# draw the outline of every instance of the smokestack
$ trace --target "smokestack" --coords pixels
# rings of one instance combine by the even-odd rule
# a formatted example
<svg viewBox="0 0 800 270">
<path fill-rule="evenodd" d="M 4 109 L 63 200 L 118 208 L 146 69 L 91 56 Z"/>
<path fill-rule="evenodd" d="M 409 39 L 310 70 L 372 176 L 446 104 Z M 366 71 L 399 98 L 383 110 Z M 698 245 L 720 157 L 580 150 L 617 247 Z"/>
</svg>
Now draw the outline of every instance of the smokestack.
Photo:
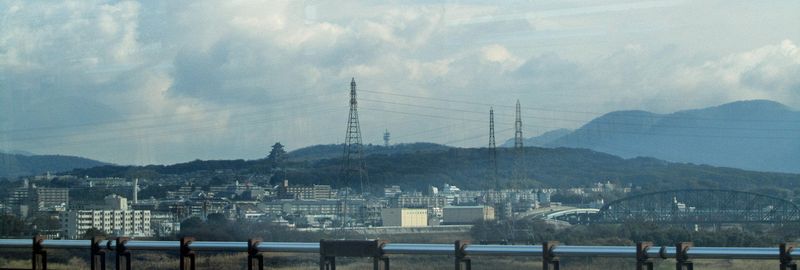
<svg viewBox="0 0 800 270">
<path fill-rule="evenodd" d="M 133 182 L 133 189 L 132 196 L 133 202 L 134 204 L 138 203 L 138 178 L 135 178 Z"/>
</svg>

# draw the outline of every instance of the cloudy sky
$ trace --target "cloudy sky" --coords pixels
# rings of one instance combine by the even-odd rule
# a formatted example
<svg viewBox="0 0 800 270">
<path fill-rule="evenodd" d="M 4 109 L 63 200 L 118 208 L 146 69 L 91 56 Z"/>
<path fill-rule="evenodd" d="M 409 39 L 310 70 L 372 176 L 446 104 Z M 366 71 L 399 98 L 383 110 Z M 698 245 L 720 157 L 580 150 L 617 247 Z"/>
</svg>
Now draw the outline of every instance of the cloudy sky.
<svg viewBox="0 0 800 270">
<path fill-rule="evenodd" d="M 26 1 L 0 0 L 0 149 L 29 151 L 34 153 L 78 155 L 121 164 L 173 163 L 197 159 L 259 158 L 265 156 L 271 144 L 279 140 L 291 150 L 312 144 L 341 143 L 345 136 L 350 78 L 355 77 L 359 87 L 359 109 L 364 142 L 380 144 L 385 128 L 392 132 L 392 143 L 427 141 L 460 146 L 484 146 L 487 142 L 488 106 L 495 106 L 499 141 L 513 136 L 513 105 L 518 98 L 522 104 L 526 137 L 557 128 L 576 128 L 591 119 L 612 110 L 635 109 L 663 112 L 710 106 L 743 99 L 770 99 L 800 109 L 800 1 L 572 1 L 558 0 L 510 1 L 505 5 L 487 1 L 383 1 L 361 2 L 327 1 Z"/>
</svg>

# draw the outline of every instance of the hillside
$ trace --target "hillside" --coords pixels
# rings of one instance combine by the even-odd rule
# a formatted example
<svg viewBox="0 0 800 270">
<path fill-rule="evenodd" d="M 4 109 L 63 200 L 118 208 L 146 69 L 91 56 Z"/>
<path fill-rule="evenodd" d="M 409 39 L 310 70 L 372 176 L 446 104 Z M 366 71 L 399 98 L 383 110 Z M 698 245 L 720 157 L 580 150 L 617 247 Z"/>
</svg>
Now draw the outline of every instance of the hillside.
<svg viewBox="0 0 800 270">
<path fill-rule="evenodd" d="M 41 174 L 48 172 L 54 173 L 68 171 L 80 168 L 89 168 L 108 164 L 106 163 L 85 158 L 72 156 L 50 155 L 28 155 L 16 154 L 0 153 L 0 177 L 10 177 Z"/>
<path fill-rule="evenodd" d="M 714 165 L 760 171 L 789 172 L 796 173 L 800 172 L 800 135 L 800 112 L 791 109 L 779 103 L 765 100 L 753 100 L 736 102 L 708 108 L 683 111 L 667 114 L 659 114 L 643 111 L 618 111 L 609 113 L 595 119 L 576 130 L 551 141 L 543 146 L 557 147 L 584 148 L 628 158 L 639 157 L 653 157 L 669 161 Z"/>
<path fill-rule="evenodd" d="M 387 147 L 380 145 L 364 145 L 364 155 L 366 156 L 376 154 L 386 154 L 388 155 L 406 153 L 426 152 L 435 151 L 443 151 L 449 149 L 449 146 L 431 143 L 409 143 L 407 144 L 398 144 Z M 297 161 L 318 160 L 322 159 L 341 158 L 344 146 L 341 144 L 331 144 L 327 145 L 318 145 L 310 146 L 295 150 L 288 153 L 290 160 Z"/>
<path fill-rule="evenodd" d="M 548 131 L 538 136 L 527 138 L 523 140 L 523 146 L 533 146 L 540 147 L 548 145 L 554 141 L 563 137 L 571 133 L 573 130 L 565 129 L 558 129 L 554 130 Z M 511 138 L 501 145 L 501 147 L 514 147 L 514 140 L 515 139 Z"/>
<path fill-rule="evenodd" d="M 503 187 L 563 187 L 586 186 L 602 181 L 611 181 L 621 184 L 632 184 L 650 190 L 684 188 L 727 188 L 747 190 L 766 189 L 768 193 L 777 190 L 800 191 L 800 176 L 793 174 L 755 172 L 736 169 L 689 164 L 673 163 L 651 158 L 638 158 L 626 159 L 611 155 L 584 149 L 526 147 L 525 152 L 526 181 L 514 183 L 510 180 L 514 154 L 513 148 L 498 148 L 498 180 Z M 430 185 L 453 184 L 466 189 L 483 189 L 493 186 L 492 177 L 489 173 L 487 149 L 476 149 L 452 148 L 447 150 L 406 153 L 369 155 L 365 160 L 372 189 L 378 190 L 387 185 L 399 185 L 405 188 L 424 190 Z M 73 171 L 77 175 L 131 177 L 145 174 L 151 176 L 194 173 L 208 171 L 209 176 L 214 176 L 214 169 L 226 169 L 240 175 L 270 172 L 270 165 L 264 160 L 201 161 L 165 166 L 109 166 Z M 341 185 L 338 181 L 341 162 L 339 158 L 308 161 L 290 162 L 286 165 L 287 177 L 293 184 L 328 184 Z"/>
</svg>

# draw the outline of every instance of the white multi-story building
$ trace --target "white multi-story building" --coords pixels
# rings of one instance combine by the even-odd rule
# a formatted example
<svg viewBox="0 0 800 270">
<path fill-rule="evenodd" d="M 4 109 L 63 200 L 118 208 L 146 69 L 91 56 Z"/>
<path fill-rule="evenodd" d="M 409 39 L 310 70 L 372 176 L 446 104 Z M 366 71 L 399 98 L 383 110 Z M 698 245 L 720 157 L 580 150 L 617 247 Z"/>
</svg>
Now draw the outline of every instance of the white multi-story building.
<svg viewBox="0 0 800 270">
<path fill-rule="evenodd" d="M 74 210 L 62 213 L 60 219 L 62 231 L 64 231 L 66 239 L 76 239 L 81 237 L 85 234 L 87 230 L 94 228 L 104 232 L 109 235 L 117 236 L 136 237 L 149 237 L 153 236 L 153 231 L 151 227 L 151 212 L 148 210 L 129 210 L 126 198 L 114 194 L 104 197 L 105 204 L 98 207 L 100 209 L 82 210 Z"/>
<path fill-rule="evenodd" d="M 77 239 L 83 236 L 87 230 L 94 228 L 114 236 L 141 237 L 152 237 L 151 222 L 151 214 L 149 210 L 75 210 L 62 213 L 60 220 L 62 229 L 65 233 L 65 237 L 69 239 Z"/>
</svg>

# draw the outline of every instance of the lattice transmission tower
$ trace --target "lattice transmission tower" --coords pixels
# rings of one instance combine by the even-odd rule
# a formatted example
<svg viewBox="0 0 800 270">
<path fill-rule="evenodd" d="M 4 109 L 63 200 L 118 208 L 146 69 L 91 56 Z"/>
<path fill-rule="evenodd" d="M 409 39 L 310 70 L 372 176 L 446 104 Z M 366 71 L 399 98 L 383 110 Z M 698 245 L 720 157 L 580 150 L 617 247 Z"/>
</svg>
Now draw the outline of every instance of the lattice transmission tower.
<svg viewBox="0 0 800 270">
<path fill-rule="evenodd" d="M 525 170 L 523 136 L 522 130 L 521 109 L 521 105 L 518 99 L 516 104 L 515 127 L 515 139 L 514 144 L 515 160 L 513 178 L 516 185 L 522 184 L 524 182 L 526 175 Z"/>
<path fill-rule="evenodd" d="M 489 116 L 489 164 L 491 167 L 492 178 L 495 190 L 500 190 L 499 180 L 498 177 L 497 156 L 496 143 L 495 138 L 494 117 L 493 108 L 490 107 Z"/>
<path fill-rule="evenodd" d="M 356 82 L 353 77 L 350 86 L 350 108 L 343 154 L 343 161 L 340 173 L 340 184 L 344 187 L 352 187 L 357 184 L 361 192 L 365 192 L 368 181 L 368 176 L 363 155 L 363 148 L 357 108 Z"/>
</svg>

